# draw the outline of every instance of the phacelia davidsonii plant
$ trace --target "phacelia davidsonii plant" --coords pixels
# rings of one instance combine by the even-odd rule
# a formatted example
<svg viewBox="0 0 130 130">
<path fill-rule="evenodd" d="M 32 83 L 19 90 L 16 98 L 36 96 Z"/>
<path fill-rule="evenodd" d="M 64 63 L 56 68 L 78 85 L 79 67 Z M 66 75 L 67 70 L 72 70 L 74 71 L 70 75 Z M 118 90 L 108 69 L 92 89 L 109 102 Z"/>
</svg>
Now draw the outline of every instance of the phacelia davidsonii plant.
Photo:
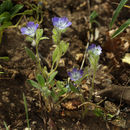
<svg viewBox="0 0 130 130">
<path fill-rule="evenodd" d="M 82 102 L 85 102 L 82 92 L 81 93 L 82 80 L 88 76 L 86 72 L 82 70 L 78 70 L 77 68 L 72 69 L 72 71 L 68 72 L 68 79 L 65 81 L 56 80 L 55 77 L 58 73 L 57 68 L 59 64 L 59 62 L 62 56 L 67 52 L 69 45 L 69 43 L 61 39 L 61 35 L 66 32 L 67 28 L 72 24 L 66 17 L 58 18 L 59 17 L 55 17 L 51 19 L 54 26 L 54 27 L 52 31 L 53 35 L 52 36 L 53 43 L 54 43 L 56 47 L 53 52 L 52 55 L 52 60 L 51 69 L 47 71 L 47 67 L 42 65 L 41 63 L 39 50 L 38 49 L 39 43 L 41 40 L 48 39 L 47 37 L 43 37 L 43 29 L 39 29 L 39 24 L 32 22 L 33 21 L 28 22 L 26 27 L 22 27 L 21 29 L 21 33 L 26 36 L 26 40 L 30 41 L 35 48 L 36 50 L 36 54 L 28 48 L 27 47 L 25 48 L 28 55 L 35 61 L 37 66 L 36 81 L 32 80 L 28 80 L 28 81 L 31 85 L 39 90 L 43 98 L 44 103 L 47 111 L 51 111 L 53 109 L 54 103 L 59 102 L 60 102 L 66 98 L 66 96 L 59 101 L 59 97 L 63 96 L 65 94 L 69 95 L 72 93 L 79 93 Z M 97 66 L 100 54 L 101 54 L 101 48 L 98 46 L 93 45 L 88 48 L 88 49 L 90 65 L 91 65 L 92 69 L 94 69 L 94 74 L 93 79 L 95 78 L 96 68 L 95 67 Z"/>
<path fill-rule="evenodd" d="M 68 50 L 69 44 L 69 43 L 64 42 L 66 41 L 61 40 L 61 36 L 63 32 L 64 34 L 66 30 L 72 23 L 67 19 L 69 18 L 64 17 L 60 18 L 58 17 L 54 17 L 53 19 L 52 17 L 52 22 L 54 26 L 53 31 L 52 30 L 53 34 L 52 37 L 53 41 L 56 46 L 56 47 L 53 53 L 52 58 L 52 62 L 51 73 L 57 69 L 60 59 L 66 52 Z"/>
<path fill-rule="evenodd" d="M 102 52 L 102 48 L 98 45 L 97 47 L 95 44 L 93 44 L 89 46 L 87 50 L 89 55 L 88 54 L 89 63 L 90 61 L 90 66 L 92 70 L 93 74 L 92 85 L 90 96 L 90 101 L 92 97 L 92 93 L 94 89 L 94 82 L 96 73 L 98 66 L 99 59 Z"/>
<path fill-rule="evenodd" d="M 43 29 L 38 29 L 39 26 L 40 25 L 31 21 L 27 23 L 26 27 L 22 27 L 21 29 L 21 33 L 24 35 L 26 35 L 26 40 L 27 40 L 33 43 L 32 44 L 36 49 L 36 54 L 33 53 L 30 49 L 26 47 L 26 51 L 31 58 L 36 62 L 38 69 L 36 76 L 36 80 L 38 81 L 28 80 L 31 85 L 36 88 L 41 92 L 45 103 L 45 107 L 50 110 L 51 108 L 52 101 L 57 101 L 61 95 L 62 95 L 69 91 L 67 90 L 69 89 L 65 88 L 66 82 L 55 80 L 55 76 L 56 76 L 58 72 L 57 69 L 59 62 L 60 58 L 65 54 L 69 46 L 69 43 L 64 42 L 66 41 L 61 40 L 61 37 L 62 33 L 65 33 L 67 27 L 68 28 L 71 24 L 72 23 L 68 21 L 68 18 L 64 17 L 62 18 L 54 17 L 52 20 L 54 27 L 53 32 L 53 36 L 52 36 L 54 44 L 56 44 L 56 47 L 52 55 L 52 63 L 51 70 L 49 71 L 47 71 L 47 67 L 46 66 L 42 66 L 39 53 L 38 48 L 39 43 L 41 40 L 48 39 L 47 37 L 43 37 Z M 50 87 L 51 85 L 51 89 Z"/>
<path fill-rule="evenodd" d="M 90 65 L 92 69 L 96 69 L 98 65 L 99 59 L 102 52 L 102 48 L 98 45 L 97 47 L 95 44 L 93 44 L 89 46 L 87 50 L 89 55 L 88 57 L 90 64 Z"/>
</svg>

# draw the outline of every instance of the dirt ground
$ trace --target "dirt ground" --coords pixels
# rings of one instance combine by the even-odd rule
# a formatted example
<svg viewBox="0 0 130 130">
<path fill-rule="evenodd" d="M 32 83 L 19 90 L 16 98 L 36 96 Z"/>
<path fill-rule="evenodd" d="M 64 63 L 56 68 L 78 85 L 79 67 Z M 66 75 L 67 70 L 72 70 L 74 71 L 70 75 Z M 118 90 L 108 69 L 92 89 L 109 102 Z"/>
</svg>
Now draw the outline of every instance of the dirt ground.
<svg viewBox="0 0 130 130">
<path fill-rule="evenodd" d="M 55 16 L 61 17 L 66 16 L 72 23 L 72 25 L 63 36 L 63 39 L 70 43 L 70 47 L 66 54 L 62 57 L 62 61 L 64 61 L 64 65 L 61 63 L 58 68 L 59 73 L 56 78 L 60 80 L 68 78 L 67 71 L 72 69 L 74 67 L 80 67 L 85 49 L 86 44 L 89 40 L 87 34 L 89 30 L 88 25 L 88 21 L 89 11 L 96 10 L 99 15 L 96 19 L 100 24 L 100 26 L 94 25 L 92 32 L 94 34 L 96 27 L 99 32 L 99 37 L 92 42 L 98 45 L 99 44 L 103 48 L 103 52 L 101 56 L 100 62 L 101 66 L 97 74 L 95 85 L 97 90 L 99 90 L 99 93 L 108 88 L 112 88 L 109 93 L 103 93 L 102 96 L 107 100 L 115 104 L 119 107 L 123 118 L 125 122 L 125 125 L 119 125 L 123 123 L 121 122 L 115 124 L 111 121 L 106 121 L 99 117 L 94 116 L 93 114 L 88 115 L 83 119 L 79 118 L 78 116 L 74 116 L 75 114 L 73 110 L 71 111 L 68 110 L 71 116 L 67 116 L 65 108 L 60 107 L 60 111 L 49 114 L 46 119 L 46 126 L 43 118 L 44 114 L 41 109 L 39 105 L 39 99 L 37 90 L 27 84 L 27 79 L 34 79 L 34 74 L 36 70 L 36 67 L 34 63 L 28 56 L 25 51 L 25 46 L 27 46 L 31 49 L 34 50 L 29 43 L 25 41 L 25 37 L 21 35 L 20 30 L 22 24 L 17 28 L 10 29 L 6 29 L 3 36 L 2 43 L 0 46 L 0 56 L 9 56 L 9 61 L 0 60 L 1 70 L 5 73 L 0 76 L 0 130 L 5 130 L 3 121 L 5 121 L 11 130 L 22 130 L 27 127 L 26 123 L 26 119 L 23 98 L 23 93 L 25 93 L 27 99 L 29 114 L 30 125 L 33 130 L 46 130 L 44 129 L 53 130 L 129 130 L 130 128 L 130 65 L 122 62 L 122 59 L 126 53 L 130 52 L 129 47 L 130 46 L 126 47 L 126 45 L 130 45 L 130 32 L 128 29 L 115 39 L 111 40 L 109 34 L 109 24 L 111 20 L 113 12 L 117 6 L 117 5 L 111 2 L 119 2 L 119 0 L 94 0 L 90 2 L 91 7 L 88 11 L 88 4 L 86 0 L 64 0 L 60 1 L 52 0 L 47 0 L 48 5 L 43 9 L 45 13 L 43 23 L 41 24 L 41 28 L 44 28 L 44 35 L 49 37 L 51 39 L 41 41 L 39 51 L 43 58 L 42 61 L 44 67 L 45 64 L 49 70 L 50 66 L 51 58 L 53 47 L 53 43 L 51 37 L 52 33 L 51 31 L 53 27 L 51 19 Z M 117 21 L 113 28 L 114 30 L 121 25 L 125 21 L 129 18 L 130 13 L 130 9 L 124 7 Z M 115 95 L 115 89 L 118 92 Z M 89 82 L 87 85 L 90 86 Z M 102 108 L 104 105 L 102 103 Z M 25 19 L 22 21 L 25 22 Z"/>
</svg>

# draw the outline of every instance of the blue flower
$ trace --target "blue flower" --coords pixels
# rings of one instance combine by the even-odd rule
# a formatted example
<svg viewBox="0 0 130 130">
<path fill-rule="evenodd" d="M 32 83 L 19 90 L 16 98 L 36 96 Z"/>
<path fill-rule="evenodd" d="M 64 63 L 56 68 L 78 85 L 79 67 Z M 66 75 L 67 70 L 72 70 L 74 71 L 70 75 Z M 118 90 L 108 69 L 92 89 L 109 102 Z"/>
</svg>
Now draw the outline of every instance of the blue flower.
<svg viewBox="0 0 130 130">
<path fill-rule="evenodd" d="M 33 37 L 35 36 L 35 33 L 39 25 L 40 24 L 34 24 L 34 22 L 28 22 L 26 27 L 22 27 L 21 30 L 22 34 L 24 35 L 25 34 L 30 36 Z"/>
<path fill-rule="evenodd" d="M 95 55 L 100 55 L 102 53 L 102 49 L 99 44 L 97 47 L 95 44 L 91 44 L 93 45 L 89 46 L 87 50 L 89 51 L 87 52 L 90 52 L 94 54 Z"/>
<path fill-rule="evenodd" d="M 62 30 L 68 27 L 72 24 L 68 19 L 69 18 L 64 17 L 60 18 L 58 17 L 54 17 L 53 19 L 52 17 L 53 26 L 57 27 L 59 30 Z"/>
<path fill-rule="evenodd" d="M 68 74 L 70 78 L 72 81 L 76 81 L 80 79 L 80 77 L 81 79 L 83 75 L 83 71 L 82 70 L 78 70 L 75 68 L 70 72 L 68 72 Z"/>
</svg>

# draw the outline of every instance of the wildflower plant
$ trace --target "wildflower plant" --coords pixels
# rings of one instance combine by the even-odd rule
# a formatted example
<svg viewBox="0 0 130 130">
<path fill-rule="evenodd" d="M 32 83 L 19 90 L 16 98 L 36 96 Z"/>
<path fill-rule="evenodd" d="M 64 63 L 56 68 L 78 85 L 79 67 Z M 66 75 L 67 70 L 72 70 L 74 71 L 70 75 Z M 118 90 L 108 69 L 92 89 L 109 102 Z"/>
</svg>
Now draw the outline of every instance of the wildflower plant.
<svg viewBox="0 0 130 130">
<path fill-rule="evenodd" d="M 42 93 L 43 99 L 44 99 L 46 108 L 50 110 L 51 108 L 52 101 L 57 101 L 61 95 L 65 94 L 68 90 L 68 89 L 64 87 L 66 83 L 61 81 L 56 81 L 55 78 L 56 74 L 57 76 L 58 71 L 56 71 L 57 68 L 61 57 L 65 54 L 69 46 L 69 43 L 64 42 L 66 41 L 61 40 L 61 34 L 65 32 L 66 28 L 70 26 L 71 24 L 67 18 L 60 18 L 54 17 L 52 20 L 54 26 L 52 38 L 54 43 L 56 46 L 56 47 L 52 55 L 52 66 L 50 71 L 48 73 L 46 65 L 44 68 L 41 64 L 40 55 L 39 56 L 38 46 L 40 41 L 45 39 L 49 39 L 47 37 L 43 37 L 43 29 L 38 29 L 39 26 L 40 25 L 31 21 L 27 23 L 26 27 L 22 27 L 21 29 L 21 33 L 24 35 L 26 35 L 26 40 L 30 41 L 32 44 L 36 49 L 36 54 L 33 53 L 30 49 L 26 47 L 25 49 L 27 53 L 36 63 L 38 68 L 38 72 L 36 75 L 36 79 L 37 81 L 32 80 L 28 80 L 31 85 L 36 88 Z"/>
<path fill-rule="evenodd" d="M 98 45 L 97 47 L 95 44 L 91 44 L 93 45 L 89 46 L 87 50 L 88 50 L 89 57 L 88 58 L 92 69 L 96 69 L 97 68 L 100 56 L 101 52 L 102 54 L 102 48 Z"/>
<path fill-rule="evenodd" d="M 96 74 L 96 72 L 98 68 L 98 64 L 100 56 L 102 52 L 102 48 L 98 45 L 97 47 L 95 44 L 93 44 L 89 46 L 87 50 L 88 52 L 88 59 L 90 63 L 90 68 L 91 68 L 93 73 L 92 86 L 90 94 L 90 101 L 92 97 L 92 93 L 94 89 L 94 82 Z"/>
<path fill-rule="evenodd" d="M 67 19 L 69 18 L 64 17 L 58 18 L 60 17 L 55 17 L 51 19 L 54 27 L 52 31 L 52 38 L 53 42 L 56 46 L 52 54 L 52 64 L 50 70 L 48 71 L 46 66 L 42 66 L 40 58 L 40 54 L 38 49 L 39 43 L 42 40 L 48 39 L 48 37 L 43 36 L 43 29 L 39 29 L 40 25 L 31 21 L 27 23 L 26 27 L 22 27 L 21 29 L 21 33 L 26 36 L 26 40 L 31 41 L 33 48 L 34 46 L 36 50 L 36 54 L 31 50 L 29 48 L 25 47 L 25 49 L 27 53 L 32 59 L 36 64 L 37 66 L 36 81 L 32 80 L 28 80 L 28 81 L 31 85 L 39 90 L 43 99 L 45 105 L 45 109 L 50 112 L 53 108 L 54 103 L 63 101 L 68 96 L 72 93 L 79 93 L 82 102 L 86 101 L 85 100 L 81 91 L 80 92 L 81 88 L 82 80 L 88 76 L 84 69 L 84 71 L 80 69 L 74 68 L 73 67 L 72 71 L 68 72 L 68 80 L 64 81 L 56 80 L 55 78 L 58 73 L 57 68 L 59 64 L 59 62 L 61 58 L 67 51 L 69 47 L 69 43 L 61 39 L 62 34 L 66 32 L 67 28 L 73 24 Z M 96 68 L 98 63 L 100 54 L 101 54 L 101 50 L 100 46 L 92 45 L 87 50 L 89 54 L 89 59 L 91 66 L 94 70 L 94 75 L 96 72 L 97 68 Z M 65 97 L 61 99 L 61 98 L 65 93 Z M 86 107 L 85 110 L 86 112 Z"/>
<path fill-rule="evenodd" d="M 56 47 L 53 53 L 52 58 L 52 66 L 51 70 L 54 71 L 57 69 L 60 59 L 66 52 L 68 50 L 69 44 L 69 43 L 64 42 L 66 41 L 61 40 L 61 36 L 63 32 L 64 34 L 66 30 L 72 23 L 67 19 L 69 18 L 63 17 L 61 18 L 55 17 L 51 19 L 53 20 L 52 21 L 54 26 L 52 33 L 53 32 L 52 38 L 54 43 L 56 46 Z"/>
</svg>

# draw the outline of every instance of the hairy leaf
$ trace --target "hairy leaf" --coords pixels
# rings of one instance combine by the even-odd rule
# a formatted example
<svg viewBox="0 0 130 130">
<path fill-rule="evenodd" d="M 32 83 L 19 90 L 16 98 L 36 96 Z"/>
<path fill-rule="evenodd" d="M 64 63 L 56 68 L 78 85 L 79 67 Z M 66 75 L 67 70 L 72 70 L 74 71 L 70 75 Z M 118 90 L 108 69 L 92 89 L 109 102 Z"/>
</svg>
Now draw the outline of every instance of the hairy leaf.
<svg viewBox="0 0 130 130">
<path fill-rule="evenodd" d="M 25 47 L 26 52 L 31 59 L 32 57 L 32 60 L 36 61 L 36 59 L 35 54 L 31 51 L 33 50 L 28 49 L 30 48 Z"/>
<path fill-rule="evenodd" d="M 41 87 L 44 87 L 45 85 L 45 81 L 44 77 L 40 74 L 38 74 L 36 78 Z"/>
</svg>

